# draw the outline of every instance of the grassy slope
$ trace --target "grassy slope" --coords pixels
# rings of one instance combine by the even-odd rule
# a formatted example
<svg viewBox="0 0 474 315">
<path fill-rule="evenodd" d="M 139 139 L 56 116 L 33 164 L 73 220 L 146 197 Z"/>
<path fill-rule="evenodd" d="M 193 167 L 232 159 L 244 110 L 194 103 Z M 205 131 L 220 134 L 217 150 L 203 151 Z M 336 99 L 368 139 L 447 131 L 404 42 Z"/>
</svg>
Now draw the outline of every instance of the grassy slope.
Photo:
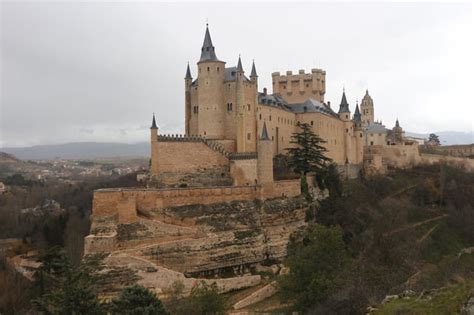
<svg viewBox="0 0 474 315">
<path fill-rule="evenodd" d="M 376 314 L 458 314 L 465 303 L 474 293 L 474 281 L 471 281 L 443 288 L 431 294 L 429 298 L 422 298 L 414 297 L 398 299 L 388 303 L 373 313 Z"/>
</svg>

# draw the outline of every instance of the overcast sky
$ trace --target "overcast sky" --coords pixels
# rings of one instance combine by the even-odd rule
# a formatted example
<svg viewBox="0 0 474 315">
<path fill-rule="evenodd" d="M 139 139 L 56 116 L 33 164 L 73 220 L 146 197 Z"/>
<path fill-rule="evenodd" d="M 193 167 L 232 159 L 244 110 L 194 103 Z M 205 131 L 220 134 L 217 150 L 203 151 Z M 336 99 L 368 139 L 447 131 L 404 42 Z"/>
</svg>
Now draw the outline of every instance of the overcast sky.
<svg viewBox="0 0 474 315">
<path fill-rule="evenodd" d="M 343 85 L 353 112 L 356 100 L 363 98 L 366 87 L 375 101 L 375 117 L 391 128 L 398 117 L 403 128 L 413 132 L 429 132 L 447 130 L 471 132 L 474 128 L 473 55 L 473 12 L 471 3 L 253 3 L 181 3 L 173 4 L 146 2 L 91 3 L 92 2 L 1 2 L 1 81 L 0 146 L 19 146 L 83 141 L 148 142 L 152 111 L 156 113 L 158 124 L 164 133 L 181 133 L 184 128 L 184 75 L 188 60 L 194 77 L 207 19 L 218 58 L 227 62 L 227 66 L 234 66 L 240 53 L 245 71 L 250 72 L 251 62 L 255 59 L 259 80 L 259 88 L 271 87 L 271 72 L 278 71 L 321 68 L 327 71 L 327 100 L 339 105 Z"/>
</svg>

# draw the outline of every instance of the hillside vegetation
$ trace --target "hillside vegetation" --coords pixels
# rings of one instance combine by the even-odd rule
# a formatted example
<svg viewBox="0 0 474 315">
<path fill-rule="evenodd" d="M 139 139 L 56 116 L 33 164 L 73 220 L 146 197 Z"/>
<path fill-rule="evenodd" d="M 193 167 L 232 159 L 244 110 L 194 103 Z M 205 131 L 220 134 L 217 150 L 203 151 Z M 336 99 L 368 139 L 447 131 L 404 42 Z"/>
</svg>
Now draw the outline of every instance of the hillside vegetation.
<svg viewBox="0 0 474 315">
<path fill-rule="evenodd" d="M 295 236 L 290 246 L 288 262 L 291 271 L 281 284 L 283 301 L 293 303 L 295 307 L 305 313 L 326 314 L 330 313 L 359 314 L 365 313 L 368 305 L 377 308 L 380 314 L 402 314 L 459 313 L 462 307 L 473 294 L 474 266 L 474 252 L 470 247 L 474 246 L 474 176 L 461 170 L 442 165 L 417 167 L 409 170 L 394 170 L 390 175 L 341 182 L 336 176 L 327 181 L 331 196 L 317 206 L 315 225 L 311 224 L 308 230 Z M 324 250 L 324 244 L 339 244 L 337 238 L 338 233 L 346 248 Z M 400 295 L 389 302 L 381 303 L 387 295 Z M 329 278 L 317 270 L 329 270 L 334 276 Z M 347 251 L 351 262 L 342 264 L 341 259 L 345 259 Z M 308 296 L 308 290 L 319 293 Z"/>
</svg>

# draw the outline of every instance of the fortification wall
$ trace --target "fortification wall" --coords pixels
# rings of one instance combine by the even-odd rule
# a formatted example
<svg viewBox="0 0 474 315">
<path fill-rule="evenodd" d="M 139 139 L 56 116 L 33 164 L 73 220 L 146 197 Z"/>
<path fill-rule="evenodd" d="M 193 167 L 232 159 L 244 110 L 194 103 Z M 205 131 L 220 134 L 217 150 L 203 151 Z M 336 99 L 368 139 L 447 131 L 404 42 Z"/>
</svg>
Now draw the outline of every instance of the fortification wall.
<svg viewBox="0 0 474 315">
<path fill-rule="evenodd" d="M 152 143 L 152 165 L 151 169 L 153 177 L 161 184 L 166 185 L 172 185 L 185 184 L 189 186 L 203 186 L 228 185 L 232 183 L 229 173 L 229 160 L 224 145 L 231 147 L 232 143 L 217 143 L 198 137 L 184 137 L 158 136 L 158 141 Z"/>
<path fill-rule="evenodd" d="M 275 181 L 273 185 L 273 193 L 270 197 L 269 195 L 268 198 L 273 197 L 295 197 L 301 194 L 300 180 L 298 179 L 294 179 L 292 180 L 287 180 Z"/>
<path fill-rule="evenodd" d="M 474 159 L 457 157 L 440 155 L 422 153 L 421 156 L 421 163 L 427 164 L 444 163 L 454 166 L 462 168 L 470 172 L 474 172 Z"/>
<path fill-rule="evenodd" d="M 238 200 L 249 200 L 278 197 L 282 196 L 293 197 L 300 195 L 300 187 L 299 180 L 286 180 L 274 182 L 272 191 L 262 194 L 261 187 L 253 185 L 243 186 L 216 187 L 161 189 L 122 188 L 106 189 L 99 189 L 94 192 L 92 216 L 97 217 L 108 217 L 118 214 L 118 223 L 134 223 L 137 219 L 137 210 L 147 211 L 179 206 L 202 204 L 202 205 L 226 202 Z"/>
<path fill-rule="evenodd" d="M 257 159 L 237 159 L 231 161 L 230 166 L 230 174 L 233 179 L 233 186 L 248 185 L 255 185 L 257 181 Z"/>
<path fill-rule="evenodd" d="M 417 145 L 391 145 L 389 146 L 383 146 L 382 152 L 382 156 L 385 163 L 390 166 L 401 168 L 411 167 L 421 162 L 420 154 Z"/>
</svg>

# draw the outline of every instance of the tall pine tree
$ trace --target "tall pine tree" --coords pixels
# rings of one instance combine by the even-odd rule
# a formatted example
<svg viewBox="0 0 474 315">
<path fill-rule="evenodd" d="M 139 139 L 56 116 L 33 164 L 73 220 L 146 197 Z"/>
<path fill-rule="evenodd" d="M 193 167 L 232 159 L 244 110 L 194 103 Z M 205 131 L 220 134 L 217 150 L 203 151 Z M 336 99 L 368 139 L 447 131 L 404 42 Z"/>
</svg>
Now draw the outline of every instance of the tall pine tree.
<svg viewBox="0 0 474 315">
<path fill-rule="evenodd" d="M 293 134 L 290 143 L 295 144 L 295 146 L 287 149 L 289 160 L 288 165 L 298 174 L 305 176 L 309 173 L 314 173 L 317 175 L 322 175 L 326 173 L 327 166 L 331 163 L 331 159 L 325 156 L 327 149 L 322 144 L 327 142 L 314 133 L 310 125 L 306 123 L 300 123 L 299 125 L 301 131 Z"/>
</svg>

